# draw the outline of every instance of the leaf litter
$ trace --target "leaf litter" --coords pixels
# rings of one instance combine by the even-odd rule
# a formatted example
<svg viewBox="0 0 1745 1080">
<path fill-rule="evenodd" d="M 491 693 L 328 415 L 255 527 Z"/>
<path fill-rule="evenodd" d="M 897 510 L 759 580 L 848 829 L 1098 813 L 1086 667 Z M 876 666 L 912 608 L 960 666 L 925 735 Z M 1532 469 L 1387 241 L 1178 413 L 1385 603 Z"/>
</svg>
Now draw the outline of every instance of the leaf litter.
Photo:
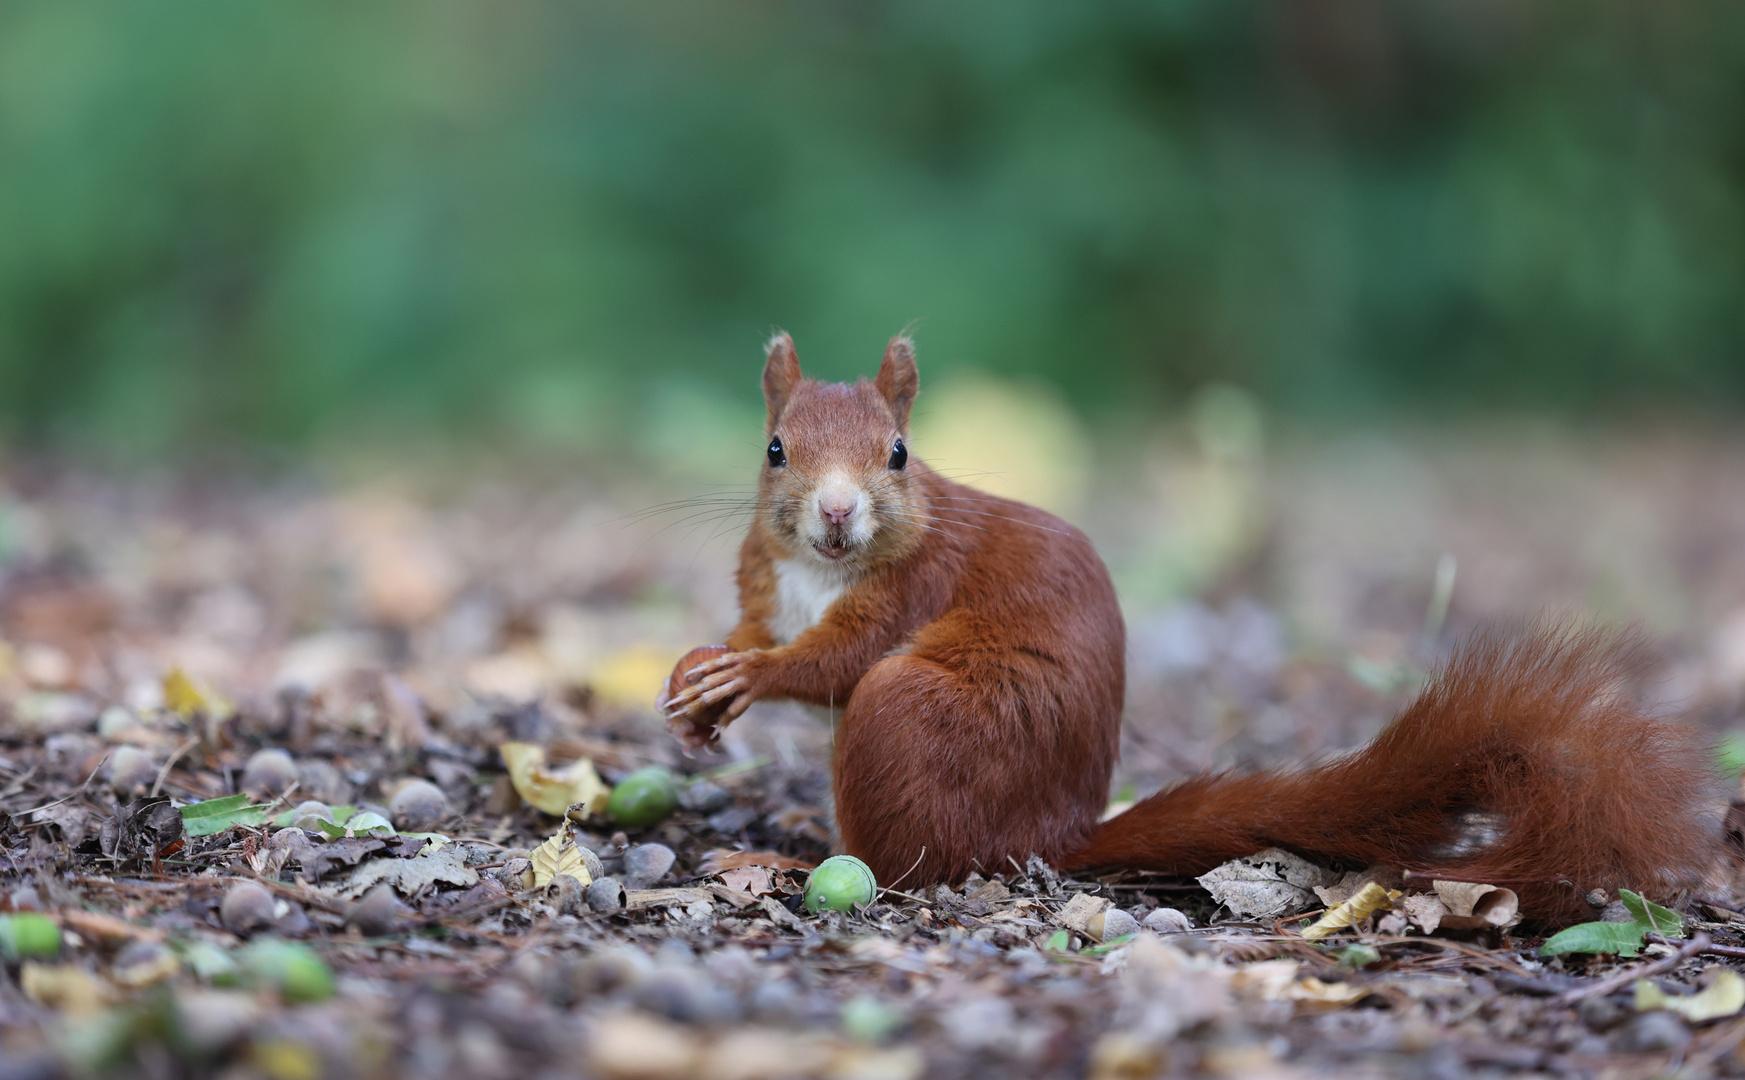
<svg viewBox="0 0 1745 1080">
<path fill-rule="evenodd" d="M 1650 1074 L 1677 1055 L 1735 1072 L 1745 985 L 1734 971 L 1745 918 L 1727 885 L 1678 913 L 1627 893 L 1595 899 L 1596 920 L 1549 939 L 1520 923 L 1506 885 L 1406 880 L 1387 868 L 1321 867 L 1286 851 L 1259 852 L 1194 880 L 1137 874 L 1075 880 L 1034 859 L 986 869 L 954 889 L 887 882 L 865 909 L 810 914 L 802 901 L 810 870 L 830 854 L 828 733 L 794 710 L 758 707 L 722 741 L 729 760 L 682 758 L 651 706 L 667 658 L 720 632 L 702 604 L 649 606 L 629 598 L 678 580 L 703 595 L 700 572 L 580 519 L 545 520 L 520 537 L 491 529 L 498 503 L 441 513 L 391 492 L 200 517 L 167 505 L 125 511 L 101 537 L 171 532 L 224 558 L 91 552 L 71 571 L 50 546 L 1 587 L 0 918 L 40 917 L 56 932 L 6 956 L 4 1054 L 44 1075 L 424 1076 L 791 1077 L 1265 1075 Z M 653 765 L 677 772 L 676 805 L 662 821 L 629 829 L 607 814 L 612 785 Z M 246 886 L 265 889 L 257 917 L 226 930 L 224 901 Z M 1309 659 L 1268 692 L 1346 683 L 1336 663 L 1314 679 Z M 415 826 L 390 806 L 411 780 L 435 786 Z M 35 512 L 87 521 L 80 494 L 50 491 Z M 1682 955 L 1700 929 L 1710 951 Z"/>
</svg>

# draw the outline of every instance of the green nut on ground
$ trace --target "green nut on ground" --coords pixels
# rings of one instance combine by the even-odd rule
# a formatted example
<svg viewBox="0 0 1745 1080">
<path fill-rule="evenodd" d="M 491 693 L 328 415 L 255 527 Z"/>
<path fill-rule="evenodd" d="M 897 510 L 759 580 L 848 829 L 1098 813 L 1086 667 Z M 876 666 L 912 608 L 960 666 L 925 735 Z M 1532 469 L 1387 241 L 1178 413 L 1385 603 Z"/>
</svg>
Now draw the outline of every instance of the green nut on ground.
<svg viewBox="0 0 1745 1080">
<path fill-rule="evenodd" d="M 326 964 L 309 947 L 277 939 L 257 939 L 244 952 L 242 958 L 244 970 L 252 981 L 276 989 L 285 1000 L 303 1002 L 324 1000 L 333 994 L 332 976 Z"/>
<path fill-rule="evenodd" d="M 6 959 L 41 958 L 52 957 L 58 954 L 61 944 L 61 933 L 58 925 L 47 916 L 32 911 L 0 916 L 0 952 Z"/>
<path fill-rule="evenodd" d="M 852 856 L 838 855 L 826 859 L 811 873 L 804 895 L 806 909 L 814 913 L 824 910 L 848 911 L 869 905 L 874 899 L 877 887 L 875 876 L 867 864 Z"/>
<path fill-rule="evenodd" d="M 616 823 L 631 828 L 642 828 L 657 824 L 671 814 L 676 804 L 678 792 L 678 781 L 672 772 L 660 766 L 649 766 L 637 770 L 625 777 L 613 790 L 608 801 L 607 812 Z"/>
</svg>

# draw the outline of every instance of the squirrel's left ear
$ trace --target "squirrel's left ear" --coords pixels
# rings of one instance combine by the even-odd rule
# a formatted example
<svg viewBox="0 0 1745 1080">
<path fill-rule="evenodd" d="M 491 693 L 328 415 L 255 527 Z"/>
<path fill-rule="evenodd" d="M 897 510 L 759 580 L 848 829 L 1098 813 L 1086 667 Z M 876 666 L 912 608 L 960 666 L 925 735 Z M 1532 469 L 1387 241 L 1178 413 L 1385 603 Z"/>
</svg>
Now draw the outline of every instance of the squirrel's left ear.
<svg viewBox="0 0 1745 1080">
<path fill-rule="evenodd" d="M 876 388 L 891 408 L 899 431 L 906 433 L 911 408 L 918 391 L 918 372 L 915 360 L 913 342 L 906 336 L 900 335 L 891 339 L 885 352 L 875 383 Z"/>
</svg>

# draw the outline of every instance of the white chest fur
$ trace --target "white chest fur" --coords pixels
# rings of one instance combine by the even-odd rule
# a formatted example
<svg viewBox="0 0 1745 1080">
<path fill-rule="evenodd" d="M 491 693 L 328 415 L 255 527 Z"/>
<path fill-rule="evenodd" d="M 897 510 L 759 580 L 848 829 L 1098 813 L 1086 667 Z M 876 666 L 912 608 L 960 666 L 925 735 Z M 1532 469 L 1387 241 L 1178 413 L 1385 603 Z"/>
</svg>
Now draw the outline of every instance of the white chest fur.
<svg viewBox="0 0 1745 1080">
<path fill-rule="evenodd" d="M 796 559 L 780 561 L 774 565 L 777 587 L 776 608 L 769 629 L 780 644 L 787 644 L 821 619 L 827 610 L 843 593 L 850 581 L 847 571 Z"/>
</svg>

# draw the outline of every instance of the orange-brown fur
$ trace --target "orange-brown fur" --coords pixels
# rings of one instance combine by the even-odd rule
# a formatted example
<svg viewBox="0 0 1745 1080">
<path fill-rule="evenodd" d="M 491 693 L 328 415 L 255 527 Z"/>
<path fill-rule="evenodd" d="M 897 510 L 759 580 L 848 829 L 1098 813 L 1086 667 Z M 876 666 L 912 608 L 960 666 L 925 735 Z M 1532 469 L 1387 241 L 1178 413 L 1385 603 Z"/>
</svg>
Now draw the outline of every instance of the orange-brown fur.
<svg viewBox="0 0 1745 1080">
<path fill-rule="evenodd" d="M 1466 647 L 1395 722 L 1364 750 L 1307 771 L 1204 775 L 1157 794 L 1099 828 L 1117 748 L 1124 679 L 1124 627 L 1109 576 L 1084 534 L 1047 513 L 950 482 L 917 460 L 892 468 L 918 384 L 910 343 L 894 338 L 874 383 L 824 384 L 805 379 L 785 334 L 772 341 L 764 376 L 769 432 L 785 449 L 785 464 L 763 469 L 757 516 L 740 551 L 741 618 L 722 657 L 676 669 L 674 685 L 690 684 L 665 705 L 681 739 L 698 746 L 759 697 L 841 706 L 834 762 L 836 813 L 843 849 L 867 861 L 882 882 L 947 883 L 1036 854 L 1057 865 L 1197 872 L 1273 845 L 1325 860 L 1512 884 L 1535 915 L 1569 914 L 1589 888 L 1635 887 L 1663 895 L 1698 878 L 1718 833 L 1705 801 L 1711 777 L 1701 745 L 1686 727 L 1637 713 L 1620 693 L 1625 657 L 1614 638 L 1552 630 L 1481 638 Z M 783 645 L 778 639 L 778 568 L 786 562 L 840 575 L 846 586 L 817 622 Z M 858 486 L 873 531 L 861 540 L 806 515 L 824 513 L 822 484 Z M 1477 813 L 1492 834 L 1462 832 Z"/>
</svg>

